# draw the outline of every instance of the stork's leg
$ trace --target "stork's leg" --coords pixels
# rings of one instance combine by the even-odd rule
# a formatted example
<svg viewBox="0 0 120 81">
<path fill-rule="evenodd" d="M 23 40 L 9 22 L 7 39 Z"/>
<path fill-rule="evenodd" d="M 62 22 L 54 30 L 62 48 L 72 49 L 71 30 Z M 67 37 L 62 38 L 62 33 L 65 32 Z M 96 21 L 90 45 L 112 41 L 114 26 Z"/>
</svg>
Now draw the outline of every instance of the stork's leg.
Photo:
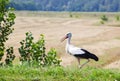
<svg viewBox="0 0 120 81">
<path fill-rule="evenodd" d="M 78 67 L 81 68 L 80 62 L 80 58 L 76 58 L 78 59 Z"/>
<path fill-rule="evenodd" d="M 81 68 L 90 61 L 88 58 L 86 62 L 82 64 L 80 68 Z"/>
</svg>

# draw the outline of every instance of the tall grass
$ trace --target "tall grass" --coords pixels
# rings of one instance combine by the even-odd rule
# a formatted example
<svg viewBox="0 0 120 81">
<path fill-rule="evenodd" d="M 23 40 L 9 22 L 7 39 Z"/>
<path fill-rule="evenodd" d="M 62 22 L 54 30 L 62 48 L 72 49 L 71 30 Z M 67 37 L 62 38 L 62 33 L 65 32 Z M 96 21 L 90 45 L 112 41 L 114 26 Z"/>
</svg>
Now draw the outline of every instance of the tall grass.
<svg viewBox="0 0 120 81">
<path fill-rule="evenodd" d="M 97 68 L 88 67 L 80 69 L 76 67 L 62 68 L 64 67 L 52 67 L 36 68 L 24 66 L 15 66 L 13 67 L 1 67 L 0 70 L 0 81 L 120 81 L 120 70 L 113 70 Z"/>
</svg>

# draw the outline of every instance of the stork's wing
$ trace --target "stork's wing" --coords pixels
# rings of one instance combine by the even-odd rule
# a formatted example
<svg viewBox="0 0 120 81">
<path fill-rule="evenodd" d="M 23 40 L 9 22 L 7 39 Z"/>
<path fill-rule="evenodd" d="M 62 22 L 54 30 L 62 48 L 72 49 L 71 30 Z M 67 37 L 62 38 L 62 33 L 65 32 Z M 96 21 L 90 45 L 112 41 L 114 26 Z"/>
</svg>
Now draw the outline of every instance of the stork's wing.
<svg viewBox="0 0 120 81">
<path fill-rule="evenodd" d="M 72 45 L 70 45 L 68 49 L 68 52 L 73 55 L 80 54 L 84 54 L 86 53 L 82 50 L 81 49 L 81 48 L 76 47 Z"/>
</svg>

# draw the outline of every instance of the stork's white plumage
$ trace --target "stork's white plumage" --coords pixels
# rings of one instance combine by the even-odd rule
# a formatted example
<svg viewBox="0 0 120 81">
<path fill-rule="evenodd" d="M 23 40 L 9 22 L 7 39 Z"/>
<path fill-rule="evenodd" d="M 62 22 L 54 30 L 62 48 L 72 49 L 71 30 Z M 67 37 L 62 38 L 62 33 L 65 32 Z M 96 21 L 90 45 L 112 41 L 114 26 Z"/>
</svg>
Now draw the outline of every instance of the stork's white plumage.
<svg viewBox="0 0 120 81">
<path fill-rule="evenodd" d="M 67 39 L 66 48 L 66 52 L 74 56 L 78 59 L 79 66 L 80 68 L 90 61 L 89 58 L 94 59 L 96 61 L 98 61 L 98 57 L 95 55 L 91 53 L 84 49 L 77 47 L 76 47 L 72 45 L 71 44 L 70 40 L 71 41 L 72 34 L 71 33 L 67 33 L 69 34 L 65 35 L 64 39 L 63 37 L 61 41 L 65 41 L 63 40 Z M 87 60 L 87 62 L 83 63 L 85 64 L 80 65 L 80 58 L 88 59 Z"/>
<path fill-rule="evenodd" d="M 81 48 L 76 47 L 72 45 L 66 45 L 66 49 L 67 53 L 70 53 L 72 55 L 76 55 L 79 54 L 77 55 L 81 54 L 85 54 L 85 52 L 81 50 Z"/>
</svg>

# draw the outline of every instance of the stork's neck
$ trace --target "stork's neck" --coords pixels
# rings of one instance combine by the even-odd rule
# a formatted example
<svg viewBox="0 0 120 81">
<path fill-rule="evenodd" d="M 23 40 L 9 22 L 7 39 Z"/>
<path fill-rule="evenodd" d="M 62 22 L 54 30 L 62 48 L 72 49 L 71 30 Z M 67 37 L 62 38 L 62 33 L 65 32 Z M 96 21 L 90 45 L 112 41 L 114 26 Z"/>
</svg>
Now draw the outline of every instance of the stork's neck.
<svg viewBox="0 0 120 81">
<path fill-rule="evenodd" d="M 68 45 L 71 44 L 71 38 L 70 36 L 67 40 L 67 43 Z"/>
<path fill-rule="evenodd" d="M 70 36 L 67 40 L 66 44 L 66 48 L 65 48 L 67 53 L 69 53 L 69 51 L 68 50 L 71 43 L 70 44 L 71 38 Z"/>
</svg>

